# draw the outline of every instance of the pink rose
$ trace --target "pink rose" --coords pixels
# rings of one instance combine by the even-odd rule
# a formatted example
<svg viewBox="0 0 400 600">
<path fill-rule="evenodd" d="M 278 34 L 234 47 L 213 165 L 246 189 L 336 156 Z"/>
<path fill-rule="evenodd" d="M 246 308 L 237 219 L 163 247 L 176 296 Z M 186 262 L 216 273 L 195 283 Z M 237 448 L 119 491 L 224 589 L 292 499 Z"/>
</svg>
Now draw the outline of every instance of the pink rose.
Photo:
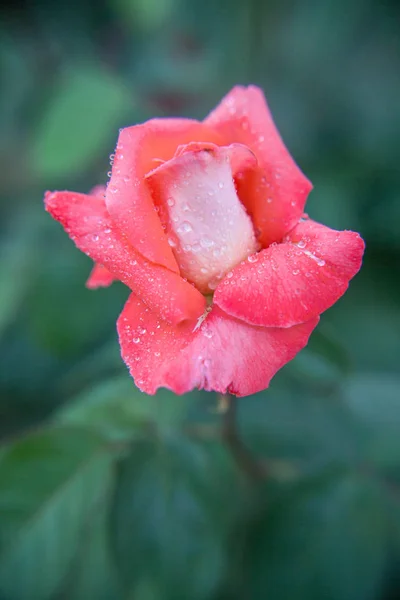
<svg viewBox="0 0 400 600">
<path fill-rule="evenodd" d="M 364 244 L 359 235 L 350 231 L 334 231 L 303 216 L 305 203 L 312 186 L 291 158 L 276 129 L 261 90 L 252 86 L 234 88 L 203 122 L 185 119 L 156 119 L 120 130 L 111 177 L 107 189 L 97 188 L 89 195 L 70 192 L 47 192 L 45 199 L 46 209 L 61 223 L 79 248 L 97 262 L 87 284 L 91 288 L 107 285 L 117 278 L 133 290 L 118 320 L 118 330 L 122 353 L 138 388 L 152 395 L 161 385 L 181 394 L 196 387 L 244 396 L 266 388 L 274 374 L 304 347 L 321 314 L 340 298 L 361 266 Z"/>
</svg>

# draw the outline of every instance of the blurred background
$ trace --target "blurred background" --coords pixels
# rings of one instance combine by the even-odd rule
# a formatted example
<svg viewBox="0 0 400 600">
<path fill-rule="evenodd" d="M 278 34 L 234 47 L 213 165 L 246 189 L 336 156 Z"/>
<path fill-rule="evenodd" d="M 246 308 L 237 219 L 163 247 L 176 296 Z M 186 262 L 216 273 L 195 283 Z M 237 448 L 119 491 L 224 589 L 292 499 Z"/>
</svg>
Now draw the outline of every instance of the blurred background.
<svg viewBox="0 0 400 600">
<path fill-rule="evenodd" d="M 400 5 L 394 0 L 198 0 L 24 0 L 9 0 L 0 5 L 0 600 L 393 600 L 400 597 L 400 277 L 400 194 L 398 156 L 400 133 Z M 163 390 L 154 399 L 137 391 L 120 358 L 114 323 L 129 292 L 121 283 L 93 293 L 84 287 L 92 262 L 75 248 L 60 226 L 43 211 L 42 197 L 45 189 L 69 189 L 84 192 L 105 181 L 119 128 L 157 116 L 190 116 L 202 119 L 235 83 L 256 83 L 263 88 L 278 127 L 294 158 L 315 185 L 306 208 L 309 215 L 331 227 L 360 231 L 367 243 L 365 263 L 346 295 L 324 316 L 308 347 L 277 375 L 268 391 L 238 401 L 235 439 L 223 433 L 227 425 L 216 395 L 198 391 L 181 398 Z M 262 468 L 262 478 L 240 458 L 242 442 Z"/>
</svg>

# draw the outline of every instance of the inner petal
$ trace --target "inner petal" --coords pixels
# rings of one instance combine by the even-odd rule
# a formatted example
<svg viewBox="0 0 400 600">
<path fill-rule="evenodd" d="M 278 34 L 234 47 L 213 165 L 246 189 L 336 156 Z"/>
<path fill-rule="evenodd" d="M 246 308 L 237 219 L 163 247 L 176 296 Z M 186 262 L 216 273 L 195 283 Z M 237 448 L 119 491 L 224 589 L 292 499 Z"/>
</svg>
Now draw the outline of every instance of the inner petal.
<svg viewBox="0 0 400 600">
<path fill-rule="evenodd" d="M 209 144 L 192 144 L 179 148 L 174 158 L 150 172 L 146 177 L 162 222 L 166 230 L 169 242 L 180 268 L 181 275 L 194 284 L 203 293 L 208 294 L 215 289 L 222 277 L 244 259 L 257 250 L 257 244 L 251 220 L 237 194 L 233 178 L 235 172 L 254 168 L 257 162 L 252 152 L 245 146 L 237 144 L 226 147 L 219 147 Z"/>
</svg>

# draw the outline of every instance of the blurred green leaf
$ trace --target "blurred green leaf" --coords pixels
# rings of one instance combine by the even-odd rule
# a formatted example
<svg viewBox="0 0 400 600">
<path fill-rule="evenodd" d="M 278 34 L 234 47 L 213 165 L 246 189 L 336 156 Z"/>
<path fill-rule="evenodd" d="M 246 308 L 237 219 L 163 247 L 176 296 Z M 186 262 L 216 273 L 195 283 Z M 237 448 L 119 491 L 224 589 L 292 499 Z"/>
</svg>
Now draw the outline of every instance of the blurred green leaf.
<svg viewBox="0 0 400 600">
<path fill-rule="evenodd" d="M 30 435 L 9 445 L 2 454 L 0 462 L 0 591 L 14 600 L 46 600 L 54 593 L 66 575 L 77 548 L 87 518 L 109 486 L 111 455 L 105 451 L 103 441 L 93 434 L 73 428 L 61 428 Z"/>
<path fill-rule="evenodd" d="M 337 339 L 346 347 L 354 368 L 364 371 L 398 372 L 400 349 L 400 312 L 398 306 L 396 284 L 399 279 L 391 274 L 391 286 L 389 290 L 385 289 L 378 276 L 382 269 L 381 265 L 377 271 L 373 271 L 369 265 L 365 264 L 361 271 L 350 285 L 349 292 L 333 307 L 323 315 L 323 320 L 335 331 Z M 366 261 L 369 256 L 367 247 Z"/>
<path fill-rule="evenodd" d="M 31 285 L 35 275 L 34 265 L 36 264 L 35 255 L 31 250 L 33 239 L 28 230 L 28 224 L 25 219 L 13 224 L 12 231 L 2 242 L 0 250 L 1 257 L 0 264 L 0 335 L 7 326 L 13 321 L 30 285 Z"/>
<path fill-rule="evenodd" d="M 98 66 L 90 65 L 68 68 L 58 83 L 49 106 L 42 116 L 31 143 L 31 158 L 33 171 L 40 177 L 47 180 L 47 186 L 52 179 L 64 177 L 68 174 L 83 171 L 103 152 L 107 144 L 112 148 L 116 141 L 118 127 L 126 124 L 121 120 L 131 108 L 132 100 L 128 91 L 120 80 Z"/>
<path fill-rule="evenodd" d="M 345 402 L 359 423 L 366 426 L 368 433 L 366 441 L 366 458 L 379 468 L 393 472 L 400 482 L 400 378 L 393 375 L 384 375 L 376 373 L 361 373 L 352 377 L 346 384 L 344 391 Z"/>
<path fill-rule="evenodd" d="M 269 389 L 256 395 L 240 400 L 238 427 L 248 446 L 255 452 L 270 459 L 275 458 L 288 460 L 301 471 L 316 468 L 320 469 L 330 464 L 352 464 L 361 461 L 360 439 L 362 434 L 355 419 L 337 394 L 317 394 L 298 381 L 289 385 L 283 371 L 272 383 Z"/>
<path fill-rule="evenodd" d="M 103 502 L 89 517 L 87 522 L 79 549 L 74 558 L 72 567 L 64 581 L 61 590 L 53 600 L 115 600 L 123 598 L 120 587 L 120 583 L 113 563 L 109 546 L 108 524 L 109 508 L 109 497 L 107 501 Z"/>
<path fill-rule="evenodd" d="M 85 256 L 74 249 L 67 238 L 62 236 L 59 245 L 47 245 L 55 251 L 52 257 L 47 256 L 40 269 L 37 284 L 32 292 L 28 308 L 29 328 L 38 344 L 50 351 L 52 355 L 62 357 L 79 356 L 84 350 L 92 347 L 96 348 L 106 335 L 109 340 L 111 334 L 115 336 L 115 322 L 126 295 L 126 287 L 116 284 L 97 293 L 85 288 L 85 282 L 90 272 L 92 264 Z"/>
<path fill-rule="evenodd" d="M 147 31 L 151 31 L 161 26 L 166 20 L 177 4 L 176 0 L 114 0 L 113 5 L 120 14 L 125 22 L 132 23 L 135 27 Z"/>
<path fill-rule="evenodd" d="M 225 566 L 225 547 L 228 525 L 233 512 L 237 509 L 239 494 L 232 476 L 232 468 L 226 456 L 219 447 L 210 448 L 184 439 L 148 442 L 135 444 L 129 457 L 120 464 L 112 521 L 112 531 L 116 558 L 127 588 L 134 598 L 143 596 L 159 600 L 186 598 L 193 600 L 208 598 L 219 582 Z"/>
<path fill-rule="evenodd" d="M 386 506 L 384 496 L 376 483 L 355 474 L 325 474 L 320 478 L 303 481 L 297 486 L 291 486 L 284 494 L 277 498 L 263 516 L 255 524 L 246 553 L 247 575 L 246 588 L 250 599 L 290 600 L 375 600 L 384 577 L 388 535 L 388 524 L 385 512 Z"/>
<path fill-rule="evenodd" d="M 143 425 L 154 424 L 160 427 L 166 427 L 180 424 L 183 420 L 190 404 L 190 395 L 178 396 L 167 390 L 161 390 L 154 396 L 150 396 L 143 393 L 135 386 L 132 378 L 127 374 L 102 382 L 81 394 L 61 409 L 54 417 L 56 423 L 79 425 L 98 431 L 107 437 L 113 439 L 128 439 L 141 433 Z"/>
</svg>

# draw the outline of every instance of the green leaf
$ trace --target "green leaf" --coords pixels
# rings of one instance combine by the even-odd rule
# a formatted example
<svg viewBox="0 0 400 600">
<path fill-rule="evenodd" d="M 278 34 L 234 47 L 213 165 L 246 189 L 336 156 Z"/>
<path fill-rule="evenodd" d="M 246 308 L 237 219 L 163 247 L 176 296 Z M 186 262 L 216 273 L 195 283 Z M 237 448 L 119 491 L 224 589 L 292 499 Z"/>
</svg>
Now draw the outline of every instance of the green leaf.
<svg viewBox="0 0 400 600">
<path fill-rule="evenodd" d="M 139 443 L 133 447 L 130 457 L 121 463 L 114 505 L 112 534 L 117 561 L 127 589 L 135 597 L 143 597 L 164 600 L 183 598 L 194 600 L 208 598 L 219 582 L 225 565 L 225 550 L 226 534 L 239 497 L 232 474 L 231 465 L 220 446 L 210 448 L 182 439 Z"/>
<path fill-rule="evenodd" d="M 84 283 L 88 276 L 93 263 L 71 247 L 70 241 L 60 228 L 59 232 L 60 238 L 53 246 L 49 243 L 37 276 L 37 283 L 31 295 L 29 304 L 27 308 L 28 324 L 37 344 L 49 350 L 52 355 L 64 358 L 80 355 L 89 347 L 98 348 L 100 343 L 106 336 L 109 340 L 112 334 L 115 340 L 115 320 L 126 295 L 124 287 L 116 284 L 98 294 L 85 288 Z"/>
<path fill-rule="evenodd" d="M 282 378 L 276 379 L 266 391 L 239 401 L 239 413 L 238 426 L 244 440 L 253 451 L 267 457 L 267 461 L 273 458 L 289 460 L 293 466 L 301 470 L 316 468 L 322 468 L 331 463 L 351 464 L 360 460 L 360 431 L 354 418 L 337 395 L 314 395 L 298 381 L 296 385 L 290 385 L 284 378 L 282 373 Z"/>
<path fill-rule="evenodd" d="M 344 392 L 345 400 L 347 405 L 359 423 L 365 426 L 367 431 L 365 446 L 366 458 L 376 466 L 392 472 L 398 476 L 400 461 L 400 378 L 393 375 L 374 373 L 364 373 L 353 377 L 347 382 Z"/>
<path fill-rule="evenodd" d="M 102 440 L 90 433 L 71 428 L 51 430 L 29 436 L 8 446 L 0 460 L 0 592 L 15 600 L 45 600 L 53 594 L 66 575 L 80 539 L 87 517 L 104 494 L 109 484 L 111 455 L 104 450 Z"/>
<path fill-rule="evenodd" d="M 386 506 L 384 496 L 376 483 L 356 474 L 333 475 L 326 474 L 316 479 L 302 482 L 299 486 L 290 487 L 281 497 L 277 498 L 254 527 L 247 551 L 247 582 L 248 596 L 254 600 L 288 600 L 369 600 L 375 600 L 385 572 L 388 534 L 388 525 L 385 512 Z"/>
<path fill-rule="evenodd" d="M 8 325 L 12 323 L 25 296 L 35 277 L 35 269 L 37 262 L 37 257 L 31 250 L 34 237 L 32 230 L 35 219 L 34 215 L 29 211 L 24 214 L 23 218 L 15 219 L 11 224 L 9 233 L 2 241 L 0 251 L 1 256 L 0 267 L 0 336 Z"/>
<path fill-rule="evenodd" d="M 68 574 L 63 583 L 61 591 L 54 600 L 115 600 L 123 597 L 121 592 L 120 585 L 113 562 L 109 546 L 108 523 L 108 517 L 110 504 L 108 497 L 90 516 L 84 530 L 81 544 L 73 562 L 73 567 Z"/>
<path fill-rule="evenodd" d="M 176 5 L 175 0 L 116 0 L 115 5 L 115 9 L 119 12 L 125 23 L 131 23 L 135 28 L 139 28 L 146 31 L 151 31 L 156 29 L 163 25 L 173 11 Z"/>
<path fill-rule="evenodd" d="M 127 374 L 102 382 L 96 386 L 84 392 L 61 409 L 54 417 L 56 423 L 81 425 L 97 431 L 111 439 L 128 439 L 141 433 L 141 427 L 145 424 L 154 424 L 161 428 L 179 425 L 183 420 L 190 402 L 190 395 L 178 396 L 167 390 L 161 390 L 154 396 L 149 396 L 141 392 L 135 385 L 131 377 Z"/>
<path fill-rule="evenodd" d="M 125 123 L 121 120 L 131 108 L 131 99 L 128 91 L 121 82 L 109 73 L 93 65 L 70 68 L 64 73 L 55 90 L 50 104 L 42 116 L 31 144 L 31 152 L 32 168 L 36 174 L 44 179 L 61 178 L 68 174 L 82 171 L 103 153 L 107 144 L 114 145 L 117 137 L 117 128 Z"/>
</svg>

